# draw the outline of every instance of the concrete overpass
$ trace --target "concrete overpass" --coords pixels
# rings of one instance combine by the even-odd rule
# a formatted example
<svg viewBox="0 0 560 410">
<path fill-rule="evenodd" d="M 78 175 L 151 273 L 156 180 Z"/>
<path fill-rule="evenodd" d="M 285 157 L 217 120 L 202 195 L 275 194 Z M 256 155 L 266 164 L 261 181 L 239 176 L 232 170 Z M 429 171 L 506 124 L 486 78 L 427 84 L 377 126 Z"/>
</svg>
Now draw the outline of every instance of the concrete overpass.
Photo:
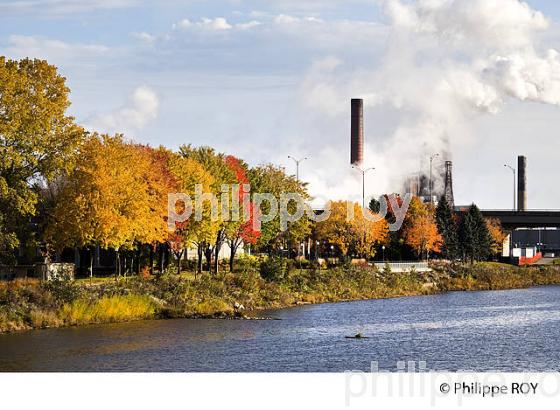
<svg viewBox="0 0 560 410">
<path fill-rule="evenodd" d="M 509 230 L 521 228 L 560 228 L 560 210 L 532 210 L 524 211 L 502 210 L 481 210 L 483 217 L 499 219 L 504 229 Z"/>
</svg>

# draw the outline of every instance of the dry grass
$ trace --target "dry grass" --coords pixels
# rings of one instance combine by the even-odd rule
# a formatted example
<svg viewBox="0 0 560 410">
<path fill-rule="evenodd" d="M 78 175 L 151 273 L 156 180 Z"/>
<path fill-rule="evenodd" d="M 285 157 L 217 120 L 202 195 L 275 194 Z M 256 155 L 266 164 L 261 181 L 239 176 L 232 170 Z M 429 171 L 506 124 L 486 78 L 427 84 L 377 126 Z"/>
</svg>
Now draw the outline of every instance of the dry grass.
<svg viewBox="0 0 560 410">
<path fill-rule="evenodd" d="M 100 299 L 92 301 L 78 300 L 63 306 L 60 313 L 62 320 L 69 325 L 75 325 L 97 323 L 103 323 L 144 319 L 153 317 L 155 313 L 155 304 L 148 296 L 138 295 L 128 295 L 126 296 L 119 296 L 103 297 Z"/>
</svg>

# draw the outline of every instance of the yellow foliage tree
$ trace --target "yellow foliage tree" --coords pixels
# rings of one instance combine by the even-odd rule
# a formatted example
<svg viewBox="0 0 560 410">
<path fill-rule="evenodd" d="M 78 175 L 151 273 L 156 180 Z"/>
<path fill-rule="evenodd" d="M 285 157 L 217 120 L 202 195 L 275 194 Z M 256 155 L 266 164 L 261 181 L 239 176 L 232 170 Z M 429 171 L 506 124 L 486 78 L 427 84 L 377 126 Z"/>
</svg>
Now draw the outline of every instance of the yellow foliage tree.
<svg viewBox="0 0 560 410">
<path fill-rule="evenodd" d="M 56 200 L 56 204 L 46 229 L 46 239 L 59 250 L 65 247 L 90 247 L 99 246 L 104 249 L 125 250 L 133 249 L 136 244 L 159 242 L 165 242 L 168 234 L 166 221 L 168 193 L 176 190 L 174 178 L 165 171 L 165 154 L 148 147 L 126 143 L 120 135 L 114 137 L 94 134 L 83 145 L 77 154 L 76 167 L 64 183 Z"/>
<path fill-rule="evenodd" d="M 39 197 L 35 188 L 40 183 L 51 180 L 71 167 L 74 150 L 79 146 L 85 136 L 85 131 L 74 123 L 74 119 L 66 113 L 70 103 L 68 97 L 70 91 L 65 83 L 65 79 L 57 72 L 57 68 L 42 60 L 25 59 L 18 61 L 10 60 L 0 55 L 0 264 L 5 257 L 9 264 L 13 262 L 13 250 L 31 237 L 30 232 L 26 232 L 31 216 L 36 215 Z"/>
<path fill-rule="evenodd" d="M 332 245 L 336 246 L 345 257 L 351 252 L 353 252 L 363 257 L 374 256 L 375 252 L 375 246 L 385 242 L 388 238 L 389 227 L 385 219 L 378 217 L 369 210 L 362 211 L 362 207 L 357 203 L 345 201 L 330 201 L 329 206 L 331 211 L 330 216 L 327 220 L 317 223 L 316 228 L 316 235 L 320 240 L 325 240 Z"/>
<path fill-rule="evenodd" d="M 219 221 L 212 220 L 211 215 L 211 205 L 206 201 L 203 205 L 201 221 L 196 219 L 194 212 L 190 216 L 189 220 L 183 223 L 176 224 L 174 232 L 170 233 L 170 237 L 171 246 L 174 251 L 179 263 L 183 253 L 183 249 L 195 245 L 199 251 L 198 258 L 198 270 L 200 273 L 202 266 L 202 244 L 210 242 L 216 237 L 219 227 Z M 194 200 L 197 185 L 200 186 L 202 193 L 212 192 L 212 187 L 214 183 L 214 178 L 199 162 L 191 158 L 186 158 L 177 154 L 170 154 L 168 165 L 170 170 L 177 179 L 179 192 L 188 196 Z"/>
</svg>

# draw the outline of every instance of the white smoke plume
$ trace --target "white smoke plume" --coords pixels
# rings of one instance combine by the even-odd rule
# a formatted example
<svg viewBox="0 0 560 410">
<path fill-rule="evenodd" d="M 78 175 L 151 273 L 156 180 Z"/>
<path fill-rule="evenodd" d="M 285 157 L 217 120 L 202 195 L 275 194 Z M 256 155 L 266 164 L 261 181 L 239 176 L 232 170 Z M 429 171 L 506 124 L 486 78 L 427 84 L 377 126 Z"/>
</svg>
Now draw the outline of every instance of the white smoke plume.
<svg viewBox="0 0 560 410">
<path fill-rule="evenodd" d="M 368 70 L 345 70 L 344 62 L 333 59 L 318 62 L 311 70 L 303 85 L 303 93 L 307 104 L 332 116 L 348 115 L 350 97 L 364 97 L 368 115 L 378 109 L 391 110 L 398 119 L 394 128 L 385 135 L 371 135 L 371 128 L 366 137 L 365 162 L 376 166 L 375 181 L 377 193 L 399 191 L 404 177 L 419 171 L 426 172 L 429 155 L 440 153 L 441 160 L 450 159 L 451 153 L 476 140 L 468 128 L 473 116 L 497 114 L 512 99 L 560 105 L 560 57 L 557 51 L 540 47 L 540 35 L 549 28 L 549 22 L 544 15 L 519 0 L 421 0 L 413 2 L 398 0 L 383 0 L 379 2 L 390 20 L 386 49 L 378 65 Z M 313 188 L 313 182 L 319 185 L 320 176 L 309 185 L 314 192 L 321 190 L 340 197 L 349 190 L 322 185 L 317 190 Z M 347 168 L 347 179 L 353 174 L 352 192 L 358 190 L 358 177 Z M 321 154 L 334 160 L 327 151 Z"/>
</svg>

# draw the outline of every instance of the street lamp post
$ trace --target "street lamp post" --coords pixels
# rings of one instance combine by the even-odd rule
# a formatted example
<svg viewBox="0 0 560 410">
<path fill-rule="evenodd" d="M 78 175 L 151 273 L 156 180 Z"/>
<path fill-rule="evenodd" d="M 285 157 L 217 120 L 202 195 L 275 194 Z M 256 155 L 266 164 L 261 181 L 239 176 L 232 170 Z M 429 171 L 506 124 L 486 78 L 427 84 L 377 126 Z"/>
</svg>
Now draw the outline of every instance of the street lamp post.
<svg viewBox="0 0 560 410">
<path fill-rule="evenodd" d="M 385 250 L 386 248 L 384 244 L 382 247 L 383 258 L 383 262 L 385 262 Z"/>
<path fill-rule="evenodd" d="M 308 159 L 307 157 L 301 158 L 302 159 L 297 159 L 289 155 L 288 158 L 293 160 L 296 164 L 296 179 L 299 183 L 299 167 L 300 163 Z"/>
<path fill-rule="evenodd" d="M 432 170 L 433 160 L 438 157 L 439 157 L 439 153 L 436 153 L 430 157 L 430 163 L 429 182 L 429 187 L 430 203 L 433 203 L 433 199 L 432 186 L 433 185 L 432 180 Z"/>
<path fill-rule="evenodd" d="M 509 165 L 505 164 L 504 167 L 508 168 L 512 171 L 513 175 L 513 211 L 517 210 L 516 209 L 516 169 Z"/>
<path fill-rule="evenodd" d="M 362 206 L 365 210 L 365 176 L 368 171 L 370 171 L 375 170 L 374 166 L 366 169 L 363 169 L 357 166 L 353 166 L 353 168 L 361 172 L 362 174 Z"/>
</svg>

